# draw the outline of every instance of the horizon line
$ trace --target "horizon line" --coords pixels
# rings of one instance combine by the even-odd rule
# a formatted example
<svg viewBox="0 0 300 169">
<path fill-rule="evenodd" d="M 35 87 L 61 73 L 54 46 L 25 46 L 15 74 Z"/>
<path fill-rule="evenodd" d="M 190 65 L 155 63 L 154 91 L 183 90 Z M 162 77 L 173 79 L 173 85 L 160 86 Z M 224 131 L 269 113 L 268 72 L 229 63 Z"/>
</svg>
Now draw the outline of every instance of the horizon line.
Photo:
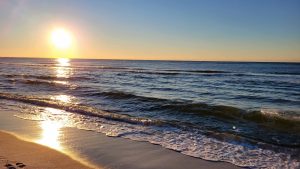
<svg viewBox="0 0 300 169">
<path fill-rule="evenodd" d="M 240 62 L 257 63 L 296 63 L 296 64 L 300 63 L 300 61 L 248 61 L 229 60 L 175 60 L 161 59 L 163 60 L 155 59 L 117 59 L 99 58 L 67 58 L 70 59 L 87 60 L 112 60 L 129 61 L 162 61 L 179 62 L 234 62 L 238 63 Z M 37 57 L 19 56 L 0 56 L 0 58 L 14 58 L 23 59 L 21 58 L 28 59 L 52 59 L 65 58 L 63 57 Z"/>
</svg>

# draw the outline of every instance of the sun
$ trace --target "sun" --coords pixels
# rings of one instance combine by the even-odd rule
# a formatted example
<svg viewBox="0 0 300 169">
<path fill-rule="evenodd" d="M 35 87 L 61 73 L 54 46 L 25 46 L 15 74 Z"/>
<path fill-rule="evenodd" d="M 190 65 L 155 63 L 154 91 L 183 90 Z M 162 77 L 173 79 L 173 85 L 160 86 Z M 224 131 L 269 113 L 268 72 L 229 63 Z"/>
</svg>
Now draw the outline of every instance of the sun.
<svg viewBox="0 0 300 169">
<path fill-rule="evenodd" d="M 58 28 L 58 29 L 53 30 L 51 34 L 51 40 L 55 47 L 59 49 L 66 49 L 70 48 L 70 47 L 72 43 L 72 37 L 70 32 L 62 28 Z"/>
</svg>

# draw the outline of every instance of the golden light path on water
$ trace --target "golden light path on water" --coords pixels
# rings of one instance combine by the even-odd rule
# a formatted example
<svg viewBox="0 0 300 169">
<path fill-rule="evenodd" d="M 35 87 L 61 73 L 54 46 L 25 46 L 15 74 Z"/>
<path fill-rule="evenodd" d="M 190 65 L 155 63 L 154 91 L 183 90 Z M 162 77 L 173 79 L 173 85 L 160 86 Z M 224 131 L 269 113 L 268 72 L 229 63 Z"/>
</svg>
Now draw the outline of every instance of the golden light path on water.
<svg viewBox="0 0 300 169">
<path fill-rule="evenodd" d="M 65 67 L 70 66 L 70 59 L 66 58 L 59 58 L 55 61 L 57 61 L 59 66 L 64 66 Z"/>
<path fill-rule="evenodd" d="M 57 61 L 57 66 L 55 67 L 56 75 L 57 77 L 64 78 L 69 78 L 70 76 L 71 74 L 72 76 L 73 71 L 72 73 L 72 68 L 70 68 L 70 59 L 64 58 L 59 58 L 55 61 Z"/>
<path fill-rule="evenodd" d="M 61 101 L 59 102 L 65 103 L 69 103 L 71 101 L 71 97 L 67 95 L 59 95 L 51 97 L 52 100 Z"/>
<path fill-rule="evenodd" d="M 67 116 L 62 116 L 64 117 L 63 119 L 59 118 L 58 119 L 54 118 L 48 118 L 51 117 L 58 116 L 64 114 L 64 111 L 58 109 L 50 108 L 45 108 L 45 112 L 41 112 L 47 116 L 39 124 L 42 131 L 40 137 L 36 142 L 40 144 L 44 145 L 57 150 L 62 150 L 64 149 L 61 144 L 62 139 L 62 135 L 61 131 L 64 126 L 64 124 L 68 121 Z M 57 77 L 69 78 L 72 73 L 72 69 L 68 66 L 70 66 L 69 59 L 61 58 L 60 58 L 56 60 L 57 62 L 56 66 L 54 71 Z M 67 95 L 63 94 L 59 94 L 61 95 L 52 96 L 51 99 L 52 100 L 59 103 L 63 104 L 70 103 L 71 101 L 71 97 Z"/>
</svg>

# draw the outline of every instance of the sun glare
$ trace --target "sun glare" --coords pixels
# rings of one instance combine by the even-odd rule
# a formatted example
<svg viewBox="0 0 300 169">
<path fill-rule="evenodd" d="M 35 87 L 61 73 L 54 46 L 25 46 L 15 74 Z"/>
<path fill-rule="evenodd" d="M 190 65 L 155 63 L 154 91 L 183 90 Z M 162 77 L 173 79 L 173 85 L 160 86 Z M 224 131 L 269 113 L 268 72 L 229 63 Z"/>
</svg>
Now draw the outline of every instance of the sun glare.
<svg viewBox="0 0 300 169">
<path fill-rule="evenodd" d="M 51 97 L 51 99 L 59 101 L 63 103 L 70 103 L 71 101 L 71 97 L 67 95 L 59 95 Z"/>
<path fill-rule="evenodd" d="M 62 126 L 60 123 L 53 121 L 42 121 L 40 125 L 40 126 L 42 130 L 41 138 L 38 141 L 37 139 L 37 143 L 53 148 L 59 150 L 63 149 L 62 148 L 60 144 L 60 140 L 59 139 L 61 135 L 61 131 Z"/>
<path fill-rule="evenodd" d="M 56 48 L 61 49 L 65 49 L 70 48 L 72 42 L 72 38 L 70 32 L 69 32 L 66 30 L 61 28 L 59 29 L 55 29 L 51 34 L 51 38 L 52 42 Z"/>
<path fill-rule="evenodd" d="M 70 59 L 66 58 L 59 58 L 55 61 L 57 61 L 59 66 L 70 66 Z"/>
</svg>

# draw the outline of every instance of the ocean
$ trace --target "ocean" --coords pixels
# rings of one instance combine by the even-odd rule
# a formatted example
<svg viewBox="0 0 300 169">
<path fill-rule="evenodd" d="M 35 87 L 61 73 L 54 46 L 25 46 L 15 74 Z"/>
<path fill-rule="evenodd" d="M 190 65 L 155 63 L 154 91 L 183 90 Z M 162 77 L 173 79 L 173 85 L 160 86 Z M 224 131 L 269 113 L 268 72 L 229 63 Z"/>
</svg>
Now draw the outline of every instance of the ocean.
<svg viewBox="0 0 300 169">
<path fill-rule="evenodd" d="M 70 127 L 102 133 L 112 137 L 121 137 L 133 140 L 150 142 L 186 155 L 207 160 L 228 162 L 238 166 L 253 168 L 300 168 L 300 63 L 266 63 L 244 62 L 210 62 L 110 60 L 66 59 L 0 58 L 0 110 L 11 110 L 15 112 L 14 116 L 25 120 L 56 121 L 64 127 Z"/>
</svg>

